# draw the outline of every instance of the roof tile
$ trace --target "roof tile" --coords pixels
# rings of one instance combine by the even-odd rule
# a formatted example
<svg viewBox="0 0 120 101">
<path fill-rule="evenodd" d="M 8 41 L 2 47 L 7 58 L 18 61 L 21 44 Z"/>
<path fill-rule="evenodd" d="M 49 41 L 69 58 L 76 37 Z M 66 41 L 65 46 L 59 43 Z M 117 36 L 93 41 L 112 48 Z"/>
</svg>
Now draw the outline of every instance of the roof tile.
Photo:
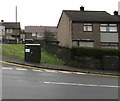
<svg viewBox="0 0 120 101">
<path fill-rule="evenodd" d="M 81 11 L 67 10 L 62 11 L 65 12 L 68 17 L 73 21 L 80 22 L 104 22 L 102 23 L 112 22 L 110 23 L 118 22 L 118 16 L 111 15 L 105 11 Z"/>
</svg>

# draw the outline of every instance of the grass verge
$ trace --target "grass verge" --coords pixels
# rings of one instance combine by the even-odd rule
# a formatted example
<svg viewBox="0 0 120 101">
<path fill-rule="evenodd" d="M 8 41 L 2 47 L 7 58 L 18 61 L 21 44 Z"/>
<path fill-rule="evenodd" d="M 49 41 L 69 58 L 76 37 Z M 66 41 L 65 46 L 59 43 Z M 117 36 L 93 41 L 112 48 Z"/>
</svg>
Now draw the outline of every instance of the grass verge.
<svg viewBox="0 0 120 101">
<path fill-rule="evenodd" d="M 22 59 L 24 59 L 24 45 L 22 44 L 9 44 L 7 45 L 2 45 L 2 51 L 3 49 L 2 54 L 3 54 L 17 58 Z M 41 63 L 47 64 L 60 65 L 64 65 L 64 62 L 62 60 L 58 59 L 56 55 L 52 55 L 47 53 L 44 49 L 41 49 Z"/>
</svg>

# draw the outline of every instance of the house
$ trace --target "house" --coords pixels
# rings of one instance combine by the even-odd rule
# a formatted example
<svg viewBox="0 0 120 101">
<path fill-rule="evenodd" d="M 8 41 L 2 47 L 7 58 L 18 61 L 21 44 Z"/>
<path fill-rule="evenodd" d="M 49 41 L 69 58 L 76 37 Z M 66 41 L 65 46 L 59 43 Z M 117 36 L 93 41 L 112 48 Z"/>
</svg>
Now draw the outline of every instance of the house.
<svg viewBox="0 0 120 101">
<path fill-rule="evenodd" d="M 21 30 L 20 37 L 20 43 L 24 43 L 25 41 L 25 34 L 24 30 Z"/>
<path fill-rule="evenodd" d="M 119 39 L 119 50 L 120 48 L 120 23 L 118 23 L 118 27 Z M 118 15 L 118 18 L 120 22 L 120 15 Z"/>
<path fill-rule="evenodd" d="M 2 36 L 5 35 L 5 25 L 4 27 L 0 21 L 0 43 L 2 43 Z"/>
<path fill-rule="evenodd" d="M 120 24 L 118 24 L 118 28 L 119 36 L 119 50 L 120 48 Z M 120 15 L 118 16 L 119 18 L 120 20 Z"/>
<path fill-rule="evenodd" d="M 5 43 L 18 43 L 19 41 L 21 29 L 20 24 L 20 22 L 5 22 L 2 20 L 1 22 L 3 27 L 4 25 L 5 29 L 5 34 L 2 35 L 3 41 Z"/>
<path fill-rule="evenodd" d="M 66 47 L 70 48 L 74 46 L 95 47 L 108 48 L 118 48 L 119 44 L 118 24 L 120 21 L 120 20 L 118 20 L 117 12 L 114 12 L 114 15 L 112 15 L 110 14 L 105 11 L 90 11 L 84 10 L 84 6 L 80 7 L 80 10 L 63 10 L 63 11 L 59 20 L 57 28 L 58 28 L 58 32 L 57 34 L 58 36 L 59 46 Z"/>
<path fill-rule="evenodd" d="M 57 28 L 53 26 L 25 26 L 25 40 L 35 40 L 33 41 L 38 40 L 43 40 L 45 36 L 45 32 L 51 32 L 56 39 L 57 35 Z"/>
</svg>

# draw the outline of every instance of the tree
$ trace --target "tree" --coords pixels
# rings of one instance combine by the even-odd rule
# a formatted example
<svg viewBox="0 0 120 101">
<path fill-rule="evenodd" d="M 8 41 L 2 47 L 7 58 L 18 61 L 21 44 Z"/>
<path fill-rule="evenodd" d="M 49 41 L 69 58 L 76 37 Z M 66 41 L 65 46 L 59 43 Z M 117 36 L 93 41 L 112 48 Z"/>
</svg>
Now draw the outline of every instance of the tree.
<svg viewBox="0 0 120 101">
<path fill-rule="evenodd" d="M 45 35 L 44 38 L 46 41 L 54 41 L 55 40 L 54 33 L 53 32 L 45 31 L 44 34 Z"/>
</svg>

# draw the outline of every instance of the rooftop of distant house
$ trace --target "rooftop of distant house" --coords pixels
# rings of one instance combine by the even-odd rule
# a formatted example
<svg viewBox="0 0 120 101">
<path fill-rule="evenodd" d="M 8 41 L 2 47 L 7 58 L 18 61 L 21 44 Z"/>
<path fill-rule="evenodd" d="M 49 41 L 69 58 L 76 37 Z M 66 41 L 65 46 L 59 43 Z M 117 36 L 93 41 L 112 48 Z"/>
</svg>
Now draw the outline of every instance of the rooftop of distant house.
<svg viewBox="0 0 120 101">
<path fill-rule="evenodd" d="M 25 26 L 25 32 L 32 32 L 32 33 L 36 32 L 40 33 L 38 32 L 43 32 L 47 31 L 52 32 L 57 32 L 57 28 L 54 26 Z"/>
<path fill-rule="evenodd" d="M 15 28 L 20 29 L 21 27 L 20 26 L 20 22 L 5 22 L 2 20 L 1 19 L 1 23 L 4 27 L 5 25 L 5 28 L 12 29 L 10 28 L 14 29 Z"/>
</svg>

